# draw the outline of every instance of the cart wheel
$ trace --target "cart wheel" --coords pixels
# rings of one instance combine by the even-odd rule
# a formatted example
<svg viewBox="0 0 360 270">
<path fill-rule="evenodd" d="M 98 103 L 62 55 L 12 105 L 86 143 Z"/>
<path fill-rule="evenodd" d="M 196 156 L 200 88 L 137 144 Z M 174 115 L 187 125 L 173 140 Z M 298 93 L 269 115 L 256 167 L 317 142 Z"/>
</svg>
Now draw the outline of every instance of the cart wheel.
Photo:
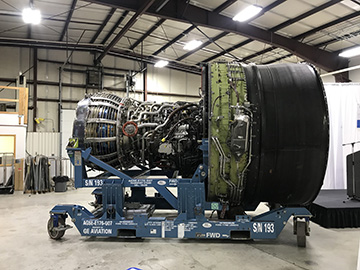
<svg viewBox="0 0 360 270">
<path fill-rule="evenodd" d="M 56 230 L 53 224 L 54 217 L 51 217 L 48 222 L 47 227 L 48 233 L 51 239 L 57 240 L 61 238 L 65 234 L 65 230 Z M 58 225 L 61 226 L 65 226 L 65 222 L 63 218 L 59 216 L 58 219 Z"/>
<path fill-rule="evenodd" d="M 297 246 L 300 247 L 306 247 L 306 236 L 297 236 Z"/>
<path fill-rule="evenodd" d="M 306 240 L 307 230 L 306 221 L 303 221 L 297 220 L 296 225 L 297 244 L 298 247 L 306 247 Z"/>
</svg>

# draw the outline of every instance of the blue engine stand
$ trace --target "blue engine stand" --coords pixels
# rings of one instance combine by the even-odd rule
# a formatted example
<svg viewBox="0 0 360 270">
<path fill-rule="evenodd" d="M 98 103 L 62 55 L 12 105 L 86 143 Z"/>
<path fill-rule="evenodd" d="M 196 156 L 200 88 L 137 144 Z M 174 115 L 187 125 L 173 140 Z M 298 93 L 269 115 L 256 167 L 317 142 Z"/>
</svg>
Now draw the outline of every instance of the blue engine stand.
<svg viewBox="0 0 360 270">
<path fill-rule="evenodd" d="M 132 238 L 152 237 L 175 238 L 246 239 L 275 239 L 280 233 L 290 217 L 294 216 L 294 232 L 297 236 L 299 246 L 305 246 L 305 238 L 309 233 L 309 219 L 312 214 L 304 207 L 290 207 L 275 209 L 254 217 L 247 215 L 239 215 L 232 221 L 218 220 L 211 220 L 205 216 L 205 210 L 220 211 L 227 207 L 218 202 L 206 202 L 205 197 L 205 181 L 208 171 L 208 150 L 207 140 L 203 140 L 203 144 L 199 147 L 203 150 L 204 163 L 198 166 L 192 178 L 137 178 L 130 175 L 144 175 L 144 170 L 119 171 L 91 155 L 91 149 L 69 148 L 68 153 L 75 170 L 75 188 L 90 187 L 96 187 L 94 194 L 101 197 L 102 211 L 96 215 L 80 205 L 56 205 L 50 212 L 50 219 L 48 223 L 48 231 L 51 238 L 60 239 L 71 226 L 65 224 L 65 220 L 69 216 L 82 236 L 98 236 Z M 85 167 L 85 161 L 94 163 L 116 178 L 88 178 Z M 164 217 L 151 217 L 152 212 L 156 209 L 177 209 L 177 217 L 172 219 Z M 145 189 L 149 187 L 155 188 L 158 193 L 153 197 L 146 196 Z M 169 191 L 168 187 L 177 187 L 177 198 Z M 131 211 L 131 203 L 139 204 L 137 211 Z M 131 198 L 126 194 L 124 189 L 128 187 L 132 189 Z M 164 176 L 164 171 L 150 171 L 151 175 L 159 172 Z M 146 206 L 142 209 L 139 205 Z"/>
</svg>

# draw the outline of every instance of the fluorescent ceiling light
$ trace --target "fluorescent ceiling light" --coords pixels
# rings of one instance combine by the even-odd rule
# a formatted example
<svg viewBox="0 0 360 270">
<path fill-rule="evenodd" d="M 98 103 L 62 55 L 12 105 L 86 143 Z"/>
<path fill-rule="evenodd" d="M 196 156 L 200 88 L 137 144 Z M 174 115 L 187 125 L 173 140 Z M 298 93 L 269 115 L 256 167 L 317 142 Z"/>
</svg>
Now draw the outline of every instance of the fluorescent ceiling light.
<svg viewBox="0 0 360 270">
<path fill-rule="evenodd" d="M 241 11 L 233 17 L 234 22 L 235 21 L 244 22 L 255 16 L 261 12 L 262 8 L 262 7 L 255 5 L 251 5 Z"/>
<path fill-rule="evenodd" d="M 198 47 L 202 44 L 202 41 L 197 40 L 193 40 L 187 43 L 186 44 L 183 48 L 183 49 L 188 50 L 189 50 L 189 51 L 194 49 Z"/>
<path fill-rule="evenodd" d="M 33 24 L 35 25 L 40 23 L 41 19 L 41 15 L 40 10 L 29 8 L 25 8 L 22 13 L 23 21 L 28 24 Z"/>
<path fill-rule="evenodd" d="M 339 54 L 339 56 L 348 58 L 353 57 L 359 55 L 360 55 L 360 46 L 350 49 L 344 51 Z"/>
<path fill-rule="evenodd" d="M 160 60 L 156 62 L 154 66 L 159 68 L 166 67 L 164 66 L 168 65 L 169 62 L 165 60 Z"/>
</svg>

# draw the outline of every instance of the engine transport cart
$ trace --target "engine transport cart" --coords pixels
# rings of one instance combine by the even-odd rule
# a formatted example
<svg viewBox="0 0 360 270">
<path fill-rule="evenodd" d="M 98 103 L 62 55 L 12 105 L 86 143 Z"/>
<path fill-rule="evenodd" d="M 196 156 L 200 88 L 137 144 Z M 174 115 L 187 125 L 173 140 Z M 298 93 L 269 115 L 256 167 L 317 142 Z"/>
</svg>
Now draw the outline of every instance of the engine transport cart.
<svg viewBox="0 0 360 270">
<path fill-rule="evenodd" d="M 191 178 L 179 178 L 173 177 L 172 172 L 157 170 L 135 170 L 119 171 L 91 155 L 91 147 L 85 150 L 78 148 L 67 148 L 68 154 L 75 169 L 75 188 L 81 188 L 86 187 L 95 188 L 93 193 L 96 199 L 94 205 L 96 210 L 90 211 L 83 206 L 68 204 L 56 205 L 50 212 L 50 217 L 47 228 L 50 238 L 57 240 L 64 236 L 66 230 L 73 227 L 66 224 L 67 217 L 71 219 L 82 236 L 118 237 L 123 238 L 144 238 L 148 237 L 169 238 L 197 238 L 244 240 L 253 239 L 276 239 L 291 216 L 294 220 L 294 233 L 297 237 L 297 246 L 306 247 L 306 238 L 309 234 L 309 220 L 311 213 L 304 207 L 280 207 L 256 216 L 238 215 L 232 220 L 210 218 L 205 215 L 206 210 L 217 211 L 219 217 L 229 206 L 220 202 L 208 202 L 205 198 L 205 186 L 204 182 L 208 173 L 208 140 L 203 139 L 200 149 L 203 153 L 203 163 L 199 165 Z M 91 162 L 107 172 L 100 177 L 91 178 L 87 176 L 85 164 Z M 157 209 L 172 209 L 177 211 L 177 218 L 157 217 L 152 215 Z M 146 195 L 145 188 L 153 188 L 158 192 L 152 197 Z M 176 198 L 168 188 L 176 188 L 178 193 Z M 125 193 L 125 188 L 131 188 L 131 195 Z M 155 178 L 147 178 L 143 175 L 159 176 Z M 164 173 L 170 177 L 163 177 Z"/>
</svg>

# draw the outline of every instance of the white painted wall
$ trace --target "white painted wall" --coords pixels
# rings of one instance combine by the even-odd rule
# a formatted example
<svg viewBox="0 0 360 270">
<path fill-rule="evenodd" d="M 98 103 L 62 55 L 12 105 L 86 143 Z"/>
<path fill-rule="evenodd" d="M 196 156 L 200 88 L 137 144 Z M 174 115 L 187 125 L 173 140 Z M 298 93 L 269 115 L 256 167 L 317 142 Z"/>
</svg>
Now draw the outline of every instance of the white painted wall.
<svg viewBox="0 0 360 270">
<path fill-rule="evenodd" d="M 15 135 L 15 159 L 25 159 L 26 131 L 26 125 L 19 125 L 19 116 L 16 114 L 0 114 L 0 135 Z M 6 170 L 6 176 L 4 175 L 4 171 L 0 169 L 0 183 L 4 183 L 8 180 L 12 172 L 12 168 L 8 167 Z M 5 152 L 2 146 L 0 143 L 0 152 Z"/>
<path fill-rule="evenodd" d="M 6 114 L 0 114 L 0 135 L 16 135 L 16 147 L 15 152 L 16 150 L 15 157 L 17 159 L 21 159 L 25 158 L 25 152 L 26 130 L 26 125 L 19 125 L 18 118 L 19 119 L 17 114 L 12 115 Z M 2 152 L 1 149 L 1 144 L 0 147 L 0 152 Z"/>
<path fill-rule="evenodd" d="M 26 131 L 26 127 L 24 126 L 6 126 L 0 125 L 0 134 L 5 135 L 16 135 L 16 159 L 21 159 L 25 158 L 25 151 Z M 0 151 L 1 153 L 1 149 Z"/>
</svg>

